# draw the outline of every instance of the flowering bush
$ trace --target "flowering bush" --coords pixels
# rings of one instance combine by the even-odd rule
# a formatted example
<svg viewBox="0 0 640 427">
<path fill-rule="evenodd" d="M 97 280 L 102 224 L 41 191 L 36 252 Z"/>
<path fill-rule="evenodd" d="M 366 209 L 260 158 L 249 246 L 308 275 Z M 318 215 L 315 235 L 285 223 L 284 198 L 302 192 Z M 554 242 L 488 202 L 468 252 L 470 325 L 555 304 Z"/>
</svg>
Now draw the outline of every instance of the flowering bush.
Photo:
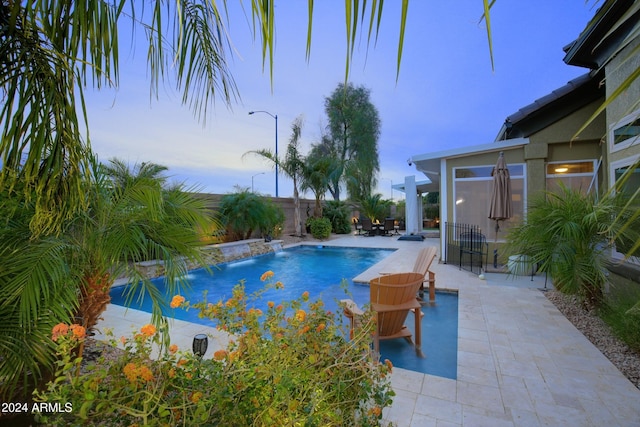
<svg viewBox="0 0 640 427">
<path fill-rule="evenodd" d="M 58 425 L 71 425 L 90 420 L 92 424 L 129 425 L 272 425 L 379 425 L 383 408 L 391 403 L 393 392 L 386 376 L 391 370 L 390 361 L 380 365 L 373 358 L 370 348 L 372 325 L 370 318 L 351 340 L 344 339 L 349 335 L 341 316 L 327 311 L 321 300 L 311 301 L 307 291 L 297 299 L 286 303 L 267 302 L 266 312 L 251 307 L 251 302 L 262 296 L 267 289 L 284 287 L 281 282 L 272 283 L 273 273 L 268 271 L 260 278 L 268 283 L 263 290 L 253 295 L 247 295 L 242 284 L 235 287 L 231 297 L 226 301 L 190 303 L 180 296 L 173 297 L 171 306 L 200 310 L 200 315 L 216 321 L 218 328 L 232 334 L 229 346 L 215 351 L 212 358 L 202 359 L 187 352 L 179 352 L 175 345 L 164 346 L 160 332 L 152 325 L 146 325 L 131 338 L 120 338 L 125 350 L 115 363 L 99 363 L 83 374 L 76 375 L 73 368 L 79 361 L 69 359 L 70 349 L 79 343 L 75 333 L 57 334 L 59 362 L 55 380 L 46 389 L 35 393 L 35 401 L 71 404 L 74 410 L 41 417 L 41 421 Z M 159 357 L 151 359 L 151 348 L 157 349 Z"/>
</svg>

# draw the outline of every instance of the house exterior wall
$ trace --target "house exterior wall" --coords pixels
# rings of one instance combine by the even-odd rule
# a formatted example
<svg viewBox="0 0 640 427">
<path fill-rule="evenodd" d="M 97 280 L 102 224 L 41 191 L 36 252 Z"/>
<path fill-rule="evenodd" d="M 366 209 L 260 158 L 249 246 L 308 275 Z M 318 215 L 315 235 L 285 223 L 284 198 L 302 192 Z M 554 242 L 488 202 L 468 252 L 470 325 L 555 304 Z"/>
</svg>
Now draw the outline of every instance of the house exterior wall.
<svg viewBox="0 0 640 427">
<path fill-rule="evenodd" d="M 636 51 L 636 54 L 629 58 L 630 53 L 640 45 L 640 37 L 637 37 L 633 42 L 628 45 L 605 66 L 606 80 L 606 87 L 607 97 L 611 96 L 629 76 L 640 67 L 640 56 Z M 606 117 L 607 129 L 609 129 L 616 123 L 626 116 L 634 112 L 633 106 L 640 98 L 640 79 L 636 79 L 628 89 L 627 89 L 607 106 L 606 111 Z M 633 156 L 640 155 L 640 144 L 636 143 L 622 150 L 609 153 L 608 163 L 619 161 Z M 607 143 L 609 147 L 612 143 L 609 133 L 607 133 Z M 636 105 L 636 111 L 640 108 Z"/>
<path fill-rule="evenodd" d="M 525 147 L 525 159 L 527 166 L 527 197 L 529 202 L 542 191 L 546 191 L 546 163 L 550 162 L 595 159 L 599 159 L 603 154 L 603 147 L 599 142 L 606 132 L 605 117 L 601 114 L 571 143 L 576 133 L 596 110 L 603 100 L 600 100 L 583 107 L 572 114 L 529 136 L 529 145 Z M 598 178 L 600 183 L 605 177 L 603 172 Z"/>
</svg>

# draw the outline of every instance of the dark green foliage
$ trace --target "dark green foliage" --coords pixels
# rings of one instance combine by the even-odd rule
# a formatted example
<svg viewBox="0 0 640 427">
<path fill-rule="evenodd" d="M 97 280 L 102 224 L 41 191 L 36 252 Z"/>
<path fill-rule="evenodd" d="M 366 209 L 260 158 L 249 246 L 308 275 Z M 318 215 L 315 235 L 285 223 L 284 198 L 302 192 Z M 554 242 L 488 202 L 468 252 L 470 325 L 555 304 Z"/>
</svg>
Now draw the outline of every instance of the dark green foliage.
<svg viewBox="0 0 640 427">
<path fill-rule="evenodd" d="M 265 237 L 277 235 L 284 221 L 284 214 L 281 209 L 272 203 L 271 200 L 246 190 L 240 192 L 228 194 L 222 197 L 220 209 L 221 219 L 225 225 L 227 230 L 227 240 L 230 241 L 242 240 L 250 238 L 254 231 L 260 231 Z"/>
<path fill-rule="evenodd" d="M 381 194 L 377 194 L 366 197 L 359 200 L 359 204 L 362 210 L 362 214 L 373 221 L 381 221 L 389 215 L 391 201 L 387 200 L 383 200 Z"/>
<path fill-rule="evenodd" d="M 356 87 L 350 84 L 345 85 L 340 83 L 329 97 L 325 98 L 325 111 L 327 115 L 329 124 L 327 128 L 328 133 L 322 136 L 322 140 L 317 146 L 323 155 L 331 159 L 332 169 L 329 179 L 329 190 L 335 200 L 340 200 L 340 189 L 342 183 L 346 184 L 348 194 L 351 199 L 356 200 L 369 196 L 376 184 L 375 176 L 379 170 L 378 141 L 381 123 L 377 109 L 370 101 L 370 90 L 362 86 Z"/>
<path fill-rule="evenodd" d="M 324 239 L 328 238 L 331 234 L 332 229 L 330 220 L 327 218 L 313 218 L 313 217 L 308 220 L 309 227 L 314 238 L 319 239 Z"/>
<path fill-rule="evenodd" d="M 634 241 L 637 237 L 629 227 L 625 230 L 617 229 L 612 219 L 623 210 L 626 202 L 624 196 L 608 193 L 597 200 L 591 195 L 583 195 L 579 191 L 563 187 L 556 192 L 546 192 L 535 198 L 529 210 L 526 222 L 515 228 L 509 233 L 507 249 L 510 255 L 521 254 L 532 256 L 534 263 L 538 263 L 541 271 L 549 272 L 555 287 L 565 293 L 579 295 L 592 305 L 601 304 L 603 288 L 607 281 L 606 268 L 612 243 L 607 236 L 614 235 Z"/>
<path fill-rule="evenodd" d="M 351 222 L 350 217 L 351 209 L 345 202 L 339 201 L 327 201 L 323 209 L 323 217 L 324 217 L 330 220 L 332 229 L 336 234 L 349 234 L 351 231 Z"/>
</svg>

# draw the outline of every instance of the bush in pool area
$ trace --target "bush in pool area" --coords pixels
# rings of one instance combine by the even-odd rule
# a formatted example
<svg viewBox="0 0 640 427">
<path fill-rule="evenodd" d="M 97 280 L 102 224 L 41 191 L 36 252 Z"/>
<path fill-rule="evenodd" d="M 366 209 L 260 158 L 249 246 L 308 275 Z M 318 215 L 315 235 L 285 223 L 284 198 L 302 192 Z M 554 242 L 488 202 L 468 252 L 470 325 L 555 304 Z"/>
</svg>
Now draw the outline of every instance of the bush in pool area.
<svg viewBox="0 0 640 427">
<path fill-rule="evenodd" d="M 228 347 L 215 351 L 212 357 L 200 358 L 188 352 L 179 352 L 175 345 L 163 342 L 161 332 L 148 324 L 130 338 L 121 338 L 120 343 L 125 349 L 114 363 L 99 362 L 81 375 L 77 370 L 81 360 L 73 357 L 73 350 L 82 339 L 68 327 L 55 330 L 58 359 L 55 379 L 43 390 L 34 392 L 34 401 L 71 405 L 72 411 L 44 414 L 38 420 L 49 425 L 76 425 L 89 422 L 93 425 L 228 425 L 232 426 L 331 425 L 380 426 L 382 409 L 390 404 L 393 393 L 387 376 L 391 371 L 391 362 L 377 363 L 370 349 L 373 321 L 368 316 L 350 341 L 348 327 L 339 314 L 328 312 L 320 299 L 311 301 L 306 291 L 298 299 L 280 304 L 270 301 L 266 313 L 250 307 L 251 302 L 263 295 L 266 290 L 285 286 L 274 280 L 270 270 L 260 278 L 268 284 L 254 295 L 247 295 L 242 282 L 234 288 L 231 298 L 215 303 L 204 301 L 193 304 L 176 295 L 171 302 L 171 308 L 200 309 L 200 316 L 215 320 L 218 328 L 232 336 Z M 157 351 L 158 356 L 152 359 L 152 349 Z"/>
<path fill-rule="evenodd" d="M 311 217 L 308 221 L 310 228 L 311 233 L 314 238 L 322 240 L 328 238 L 331 234 L 332 229 L 330 220 L 327 218 L 319 218 Z"/>
</svg>

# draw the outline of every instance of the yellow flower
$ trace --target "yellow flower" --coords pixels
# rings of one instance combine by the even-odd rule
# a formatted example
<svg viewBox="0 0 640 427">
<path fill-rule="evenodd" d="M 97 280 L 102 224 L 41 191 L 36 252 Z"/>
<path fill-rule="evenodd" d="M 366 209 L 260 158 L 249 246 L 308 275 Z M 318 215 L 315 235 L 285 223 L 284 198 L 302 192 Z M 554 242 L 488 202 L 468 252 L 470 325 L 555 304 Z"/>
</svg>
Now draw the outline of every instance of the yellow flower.
<svg viewBox="0 0 640 427">
<path fill-rule="evenodd" d="M 260 280 L 264 282 L 265 281 L 270 279 L 274 276 L 274 272 L 270 270 L 268 271 L 267 271 L 261 275 Z"/>
<path fill-rule="evenodd" d="M 304 310 L 300 309 L 296 312 L 296 314 L 295 316 L 298 321 L 304 321 L 306 317 L 306 313 Z"/>
<path fill-rule="evenodd" d="M 183 296 L 179 295 L 175 295 L 172 299 L 170 306 L 172 308 L 176 308 L 180 306 L 184 303 L 185 299 Z"/>
<path fill-rule="evenodd" d="M 156 328 L 154 325 L 150 324 L 146 324 L 141 329 L 141 331 L 145 336 L 149 337 L 153 336 L 156 332 Z"/>
</svg>

